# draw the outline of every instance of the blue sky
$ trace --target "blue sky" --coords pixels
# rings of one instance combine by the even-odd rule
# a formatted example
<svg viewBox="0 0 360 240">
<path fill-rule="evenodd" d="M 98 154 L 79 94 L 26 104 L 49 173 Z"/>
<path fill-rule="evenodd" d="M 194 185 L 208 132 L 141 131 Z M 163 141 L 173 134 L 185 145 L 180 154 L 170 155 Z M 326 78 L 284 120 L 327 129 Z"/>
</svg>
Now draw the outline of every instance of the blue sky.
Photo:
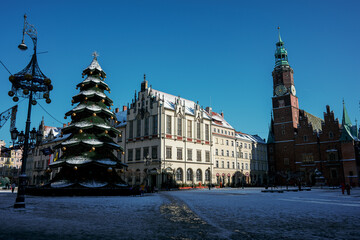
<svg viewBox="0 0 360 240">
<path fill-rule="evenodd" d="M 17 45 L 21 42 L 24 12 L 28 15 L 28 22 L 36 27 L 38 34 L 38 52 L 49 51 L 38 55 L 39 65 L 45 75 L 52 79 L 54 89 L 51 94 L 52 102 L 49 106 L 43 99 L 39 103 L 59 121 L 65 123 L 64 114 L 71 109 L 71 97 L 79 92 L 74 86 L 83 80 L 81 76 L 82 71 L 92 60 L 92 51 L 100 53 L 99 62 L 107 74 L 107 81 L 112 91 L 108 96 L 114 100 L 114 107 L 120 107 L 131 101 L 135 89 L 139 91 L 144 72 L 152 88 L 198 102 L 204 107 L 211 105 L 214 111 L 223 112 L 228 122 L 237 130 L 266 138 L 270 120 L 275 43 L 278 37 L 277 26 L 280 25 L 282 38 L 288 51 L 290 65 L 294 70 L 294 77 L 300 108 L 322 118 L 327 103 L 341 122 L 342 114 L 343 97 L 352 122 L 360 118 L 359 104 L 360 28 L 360 1 L 257 1 L 201 0 L 131 1 L 15 1 L 3 0 L 0 21 L 3 34 L 0 41 L 0 59 L 13 74 L 25 67 L 30 60 L 32 49 L 31 39 L 26 36 L 25 41 L 29 48 L 25 53 L 17 49 Z M 0 65 L 1 93 L 1 112 L 15 104 L 7 94 L 11 87 L 8 72 Z M 62 126 L 36 105 L 32 114 L 32 126 L 38 126 L 43 115 L 47 126 Z M 19 105 L 17 124 L 18 129 L 25 129 L 27 103 L 23 100 Z M 9 121 L 0 131 L 0 138 L 9 141 Z"/>
</svg>

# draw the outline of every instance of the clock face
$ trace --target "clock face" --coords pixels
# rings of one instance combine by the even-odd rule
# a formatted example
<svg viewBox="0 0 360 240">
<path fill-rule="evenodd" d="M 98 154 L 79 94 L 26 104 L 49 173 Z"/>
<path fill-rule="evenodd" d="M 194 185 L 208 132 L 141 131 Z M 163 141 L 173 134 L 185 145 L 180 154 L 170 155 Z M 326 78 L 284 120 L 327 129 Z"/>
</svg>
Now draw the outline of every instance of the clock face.
<svg viewBox="0 0 360 240">
<path fill-rule="evenodd" d="M 286 87 L 283 85 L 278 85 L 275 89 L 275 93 L 277 96 L 281 96 L 285 94 L 287 91 Z"/>
<path fill-rule="evenodd" d="M 293 96 L 296 96 L 296 90 L 294 86 L 295 85 L 291 85 L 290 90 Z"/>
</svg>

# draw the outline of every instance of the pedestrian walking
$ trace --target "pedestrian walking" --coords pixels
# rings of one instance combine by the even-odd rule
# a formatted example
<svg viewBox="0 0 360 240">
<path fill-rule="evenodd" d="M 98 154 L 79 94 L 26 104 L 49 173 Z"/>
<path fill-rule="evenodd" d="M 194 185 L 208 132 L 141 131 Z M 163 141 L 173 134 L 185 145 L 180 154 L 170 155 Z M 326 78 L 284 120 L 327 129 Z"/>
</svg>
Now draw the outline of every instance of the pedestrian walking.
<svg viewBox="0 0 360 240">
<path fill-rule="evenodd" d="M 348 196 L 349 194 L 350 196 L 350 190 L 351 188 L 349 184 L 346 184 L 345 188 Z"/>
<path fill-rule="evenodd" d="M 341 183 L 341 188 L 343 196 L 344 195 L 345 189 L 345 184 L 343 183 Z"/>
<path fill-rule="evenodd" d="M 13 194 L 16 186 L 15 183 L 12 183 L 11 188 Z"/>
</svg>

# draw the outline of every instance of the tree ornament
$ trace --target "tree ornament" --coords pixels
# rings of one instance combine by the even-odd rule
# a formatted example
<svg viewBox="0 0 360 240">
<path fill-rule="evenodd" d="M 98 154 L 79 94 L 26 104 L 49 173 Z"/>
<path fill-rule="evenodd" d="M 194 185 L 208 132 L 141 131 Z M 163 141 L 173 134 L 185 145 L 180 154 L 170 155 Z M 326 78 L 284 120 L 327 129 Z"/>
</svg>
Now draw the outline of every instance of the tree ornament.
<svg viewBox="0 0 360 240">
<path fill-rule="evenodd" d="M 111 93 L 111 91 L 108 92 Z"/>
<path fill-rule="evenodd" d="M 72 112 L 72 116 L 75 117 L 76 115 L 75 111 L 73 114 Z"/>
<path fill-rule="evenodd" d="M 114 117 L 112 116 L 109 118 L 114 119 Z"/>
<path fill-rule="evenodd" d="M 16 96 L 12 98 L 14 99 L 13 100 L 14 102 L 18 102 L 19 100 L 20 99 Z"/>
<path fill-rule="evenodd" d="M 79 133 L 82 134 L 83 132 L 82 128 L 81 130 L 80 128 Z"/>
<path fill-rule="evenodd" d="M 70 101 L 73 103 L 76 101 L 72 100 Z"/>
<path fill-rule="evenodd" d="M 9 75 L 9 81 L 12 82 L 15 80 L 15 76 L 11 75 L 10 77 Z"/>
<path fill-rule="evenodd" d="M 66 147 L 63 147 L 62 150 L 65 151 L 66 151 Z"/>
<path fill-rule="evenodd" d="M 31 104 L 32 102 L 32 105 L 36 105 L 37 103 L 37 101 L 36 100 L 32 100 Z"/>
<path fill-rule="evenodd" d="M 73 168 L 75 171 L 79 169 L 78 168 L 77 166 L 73 166 L 75 167 Z"/>
<path fill-rule="evenodd" d="M 46 101 L 46 103 L 50 104 L 51 103 L 51 99 L 49 98 L 47 98 Z"/>
<path fill-rule="evenodd" d="M 45 99 L 49 98 L 49 93 L 44 93 L 43 96 L 43 98 L 47 98 Z"/>
<path fill-rule="evenodd" d="M 117 135 L 120 137 L 122 137 L 122 134 Z"/>
<path fill-rule="evenodd" d="M 81 83 L 81 87 L 84 87 L 86 85 L 82 84 Z"/>
<path fill-rule="evenodd" d="M 83 98 L 86 100 L 88 100 L 88 97 Z"/>
<path fill-rule="evenodd" d="M 106 90 L 108 91 L 109 89 L 107 86 Z"/>
<path fill-rule="evenodd" d="M 12 91 L 9 91 L 8 94 L 11 98 L 12 97 L 16 94 Z"/>
<path fill-rule="evenodd" d="M 125 152 L 123 150 L 122 155 L 125 155 Z"/>
<path fill-rule="evenodd" d="M 64 116 L 64 119 L 67 119 L 67 116 Z"/>
<path fill-rule="evenodd" d="M 93 113 L 94 118 L 96 115 L 96 113 Z"/>
<path fill-rule="evenodd" d="M 109 107 L 109 110 L 111 110 L 111 107 Z"/>
<path fill-rule="evenodd" d="M 94 72 L 90 71 L 90 75 L 94 74 L 92 73 Z"/>
<path fill-rule="evenodd" d="M 105 99 L 102 99 L 101 102 L 104 103 L 105 101 Z"/>
<path fill-rule="evenodd" d="M 107 170 L 108 173 L 111 173 L 113 170 L 110 166 Z"/>
<path fill-rule="evenodd" d="M 24 95 L 28 95 L 29 94 L 29 90 L 28 89 L 24 89 L 23 92 Z"/>
<path fill-rule="evenodd" d="M 95 87 L 98 88 L 98 84 L 96 84 Z"/>
<path fill-rule="evenodd" d="M 91 150 L 94 151 L 95 151 L 95 147 L 92 147 Z"/>
<path fill-rule="evenodd" d="M 115 123 L 118 124 L 118 121 L 116 119 Z"/>
<path fill-rule="evenodd" d="M 105 130 L 105 134 L 108 134 L 108 130 Z"/>
</svg>

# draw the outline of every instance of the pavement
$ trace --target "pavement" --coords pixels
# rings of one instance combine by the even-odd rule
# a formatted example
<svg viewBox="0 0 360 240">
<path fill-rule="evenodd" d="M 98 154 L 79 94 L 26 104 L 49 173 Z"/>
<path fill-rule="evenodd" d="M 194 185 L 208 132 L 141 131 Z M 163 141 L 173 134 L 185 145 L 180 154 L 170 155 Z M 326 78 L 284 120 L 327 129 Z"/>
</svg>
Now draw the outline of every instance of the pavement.
<svg viewBox="0 0 360 240">
<path fill-rule="evenodd" d="M 169 191 L 164 191 L 139 197 L 128 196 L 92 197 L 48 197 L 26 196 L 26 209 L 13 209 L 16 195 L 9 190 L 0 190 L 0 239 L 8 240 L 25 239 L 100 239 L 104 240 L 111 239 L 283 239 L 359 239 L 360 233 L 360 189 L 353 189 L 351 195 L 342 195 L 340 189 L 312 189 L 312 191 L 275 193 L 262 193 L 260 188 L 242 189 L 229 189 Z"/>
</svg>

